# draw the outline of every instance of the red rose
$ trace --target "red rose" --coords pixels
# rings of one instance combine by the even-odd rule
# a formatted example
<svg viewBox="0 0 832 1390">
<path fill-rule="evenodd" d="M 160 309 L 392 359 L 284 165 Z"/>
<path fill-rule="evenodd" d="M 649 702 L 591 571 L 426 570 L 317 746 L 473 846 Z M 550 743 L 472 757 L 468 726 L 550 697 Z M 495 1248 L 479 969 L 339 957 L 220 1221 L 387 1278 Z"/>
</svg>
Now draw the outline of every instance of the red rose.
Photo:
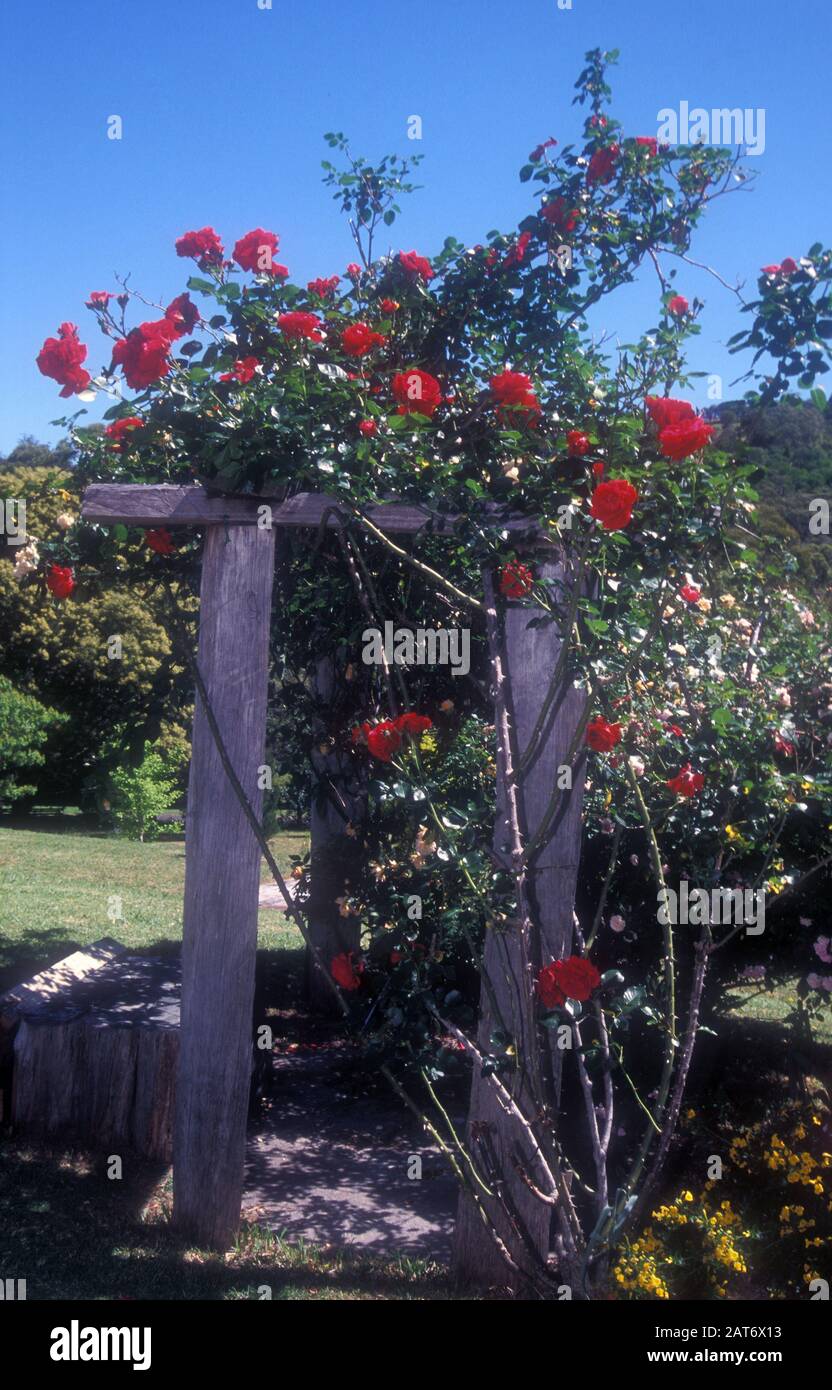
<svg viewBox="0 0 832 1390">
<path fill-rule="evenodd" d="M 578 224 L 580 217 L 579 210 L 570 207 L 567 201 L 562 196 L 558 196 L 545 203 L 541 208 L 541 215 L 553 229 L 562 234 L 570 234 Z"/>
<path fill-rule="evenodd" d="M 363 961 L 353 962 L 353 952 L 345 952 L 334 957 L 331 962 L 331 973 L 333 978 L 343 990 L 350 991 L 357 990 L 360 986 L 360 978 L 365 968 Z"/>
<path fill-rule="evenodd" d="M 624 479 L 615 479 L 598 483 L 592 495 L 591 516 L 600 521 L 604 529 L 611 531 L 624 529 L 631 520 L 633 507 L 638 497 L 637 489 Z"/>
<path fill-rule="evenodd" d="M 701 597 L 701 591 L 693 585 L 687 584 L 679 590 L 679 597 L 683 599 L 686 603 L 694 604 L 698 603 Z"/>
<path fill-rule="evenodd" d="M 403 735 L 416 738 L 432 727 L 432 721 L 430 717 L 413 712 L 405 712 L 394 721 L 395 728 Z"/>
<path fill-rule="evenodd" d="M 144 420 L 139 417 L 126 417 L 117 420 L 105 427 L 104 433 L 112 442 L 111 447 L 123 451 L 127 444 L 126 436 L 128 432 L 144 426 Z"/>
<path fill-rule="evenodd" d="M 659 445 L 664 456 L 675 461 L 680 461 L 696 453 L 707 445 L 715 431 L 715 427 L 707 423 L 702 417 L 694 416 L 694 418 L 662 429 L 659 434 Z"/>
<path fill-rule="evenodd" d="M 501 594 L 511 599 L 520 599 L 532 590 L 534 582 L 533 572 L 530 568 L 518 561 L 508 561 L 499 572 L 499 587 Z"/>
<path fill-rule="evenodd" d="M 346 269 L 347 276 L 352 279 L 358 279 L 362 273 L 362 267 L 356 263 L 349 263 Z"/>
<path fill-rule="evenodd" d="M 670 300 L 667 306 L 668 311 L 672 316 L 681 317 L 688 313 L 690 305 L 687 299 L 683 296 L 677 295 Z"/>
<path fill-rule="evenodd" d="M 187 292 L 176 297 L 167 307 L 165 311 L 165 318 L 171 323 L 174 339 L 190 334 L 200 319 L 199 311 Z"/>
<path fill-rule="evenodd" d="M 586 958 L 578 956 L 572 956 L 566 959 L 552 962 L 540 970 L 537 980 L 538 994 L 545 1008 L 550 1009 L 560 1007 L 569 999 L 586 1002 L 592 993 L 601 984 L 601 976 L 594 964 Z"/>
<path fill-rule="evenodd" d="M 233 380 L 240 384 L 245 384 L 252 380 L 256 373 L 256 369 L 260 365 L 259 360 L 254 355 L 245 358 L 236 360 L 233 367 L 230 371 L 220 375 L 219 380 L 224 381 Z"/>
<path fill-rule="evenodd" d="M 399 252 L 398 259 L 401 266 L 406 272 L 414 277 L 428 281 L 436 275 L 429 261 L 414 251 L 409 252 Z"/>
<path fill-rule="evenodd" d="M 68 567 L 63 567 L 52 564 L 46 576 L 46 584 L 51 593 L 59 600 L 65 600 L 73 592 L 75 585 L 72 569 Z"/>
<path fill-rule="evenodd" d="M 169 350 L 176 333 L 176 327 L 167 319 L 157 321 L 143 323 L 114 345 L 112 361 L 116 365 L 121 365 L 128 385 L 134 389 L 144 389 L 170 372 Z"/>
<path fill-rule="evenodd" d="M 612 179 L 620 151 L 618 144 L 614 144 L 596 150 L 591 157 L 587 173 L 587 179 L 590 184 L 606 184 Z"/>
<path fill-rule="evenodd" d="M 780 732 L 776 731 L 774 737 L 775 752 L 790 757 L 794 755 L 795 751 L 795 747 L 793 743 L 783 738 Z"/>
<path fill-rule="evenodd" d="M 223 256 L 223 246 L 216 232 L 211 227 L 206 227 L 200 230 L 188 232 L 178 239 L 175 244 L 177 255 L 181 257 L 190 257 L 196 259 L 202 267 L 221 264 Z"/>
<path fill-rule="evenodd" d="M 607 753 L 621 741 L 621 723 L 609 723 L 603 716 L 598 716 L 590 722 L 586 730 L 586 743 L 594 751 Z"/>
<path fill-rule="evenodd" d="M 93 291 L 86 302 L 86 306 L 95 309 L 106 309 L 109 301 L 113 296 L 110 292 L 97 291 Z"/>
<path fill-rule="evenodd" d="M 279 238 L 275 233 L 258 228 L 246 234 L 235 243 L 232 253 L 233 258 L 243 270 L 261 274 L 274 274 L 285 268 L 275 266 L 275 259 L 279 244 Z"/>
<path fill-rule="evenodd" d="M 676 795 L 686 798 L 693 798 L 704 786 L 704 774 L 692 772 L 691 765 L 687 762 L 674 778 L 667 780 L 666 784 Z"/>
<path fill-rule="evenodd" d="M 77 326 L 65 321 L 60 325 L 57 338 L 46 339 L 36 360 L 38 368 L 42 374 L 55 380 L 63 387 L 59 395 L 64 398 L 84 390 L 91 380 L 91 375 L 79 365 L 86 359 L 88 348 L 79 341 Z"/>
<path fill-rule="evenodd" d="M 169 555 L 175 553 L 176 548 L 172 537 L 167 529 L 163 528 L 146 530 L 144 539 L 147 546 L 156 553 L 162 555 Z"/>
<path fill-rule="evenodd" d="M 340 282 L 340 276 L 336 275 L 326 278 L 317 278 L 307 283 L 307 288 L 310 293 L 315 293 L 321 298 L 331 298 L 333 295 L 337 286 Z"/>
<path fill-rule="evenodd" d="M 572 430 L 567 435 L 567 444 L 568 452 L 571 457 L 581 457 L 591 450 L 591 444 L 587 435 L 579 430 Z"/>
<path fill-rule="evenodd" d="M 398 404 L 398 414 L 417 413 L 431 418 L 442 401 L 442 390 L 440 384 L 434 377 L 418 368 L 414 368 L 407 372 L 398 374 L 392 380 L 392 392 Z"/>
<path fill-rule="evenodd" d="M 514 246 L 508 251 L 503 260 L 503 264 L 504 268 L 509 268 L 516 264 L 521 264 L 525 256 L 526 251 L 531 240 L 531 233 L 525 230 L 519 237 Z"/>
<path fill-rule="evenodd" d="M 646 148 L 651 156 L 656 157 L 658 145 L 657 137 L 649 137 L 641 136 L 636 138 L 636 144 L 640 147 Z"/>
<path fill-rule="evenodd" d="M 647 396 L 644 402 L 653 422 L 659 430 L 696 418 L 696 413 L 693 405 L 688 402 L 671 398 Z"/>
<path fill-rule="evenodd" d="M 376 346 L 383 347 L 387 340 L 384 336 L 372 330 L 364 322 L 357 322 L 349 325 L 341 334 L 341 341 L 344 349 L 350 356 L 361 357 L 367 354 Z"/>
<path fill-rule="evenodd" d="M 781 268 L 780 264 L 771 264 L 762 268 L 762 274 L 774 277 L 780 274 Z"/>
<path fill-rule="evenodd" d="M 502 420 L 506 417 L 506 412 L 526 411 L 532 424 L 540 413 L 540 404 L 532 388 L 531 380 L 527 374 L 506 370 L 500 374 L 491 378 L 489 383 L 491 391 L 498 401 L 498 414 Z"/>
<path fill-rule="evenodd" d="M 401 734 L 393 722 L 388 720 L 380 723 L 374 727 L 367 729 L 366 736 L 367 746 L 370 752 L 374 757 L 383 762 L 389 762 L 398 751 L 401 743 Z"/>
<path fill-rule="evenodd" d="M 394 314 L 401 306 L 398 302 L 390 298 L 384 298 L 381 302 L 380 306 L 383 312 L 387 314 Z"/>
<path fill-rule="evenodd" d="M 786 257 L 780 266 L 780 273 L 784 276 L 789 276 L 795 273 L 799 268 L 797 263 L 790 257 Z"/>
<path fill-rule="evenodd" d="M 359 430 L 364 436 L 369 437 L 374 436 L 378 430 L 378 426 L 376 421 L 371 419 L 365 419 L 360 421 L 358 426 Z"/>
<path fill-rule="evenodd" d="M 323 335 L 321 331 L 321 322 L 317 315 L 303 311 L 291 311 L 278 316 L 278 326 L 287 338 L 291 340 L 300 340 L 304 339 L 315 342 L 323 341 Z"/>
<path fill-rule="evenodd" d="M 592 466 L 592 472 L 595 477 L 599 479 L 603 477 L 605 469 L 605 464 L 601 461 L 597 461 Z"/>
</svg>

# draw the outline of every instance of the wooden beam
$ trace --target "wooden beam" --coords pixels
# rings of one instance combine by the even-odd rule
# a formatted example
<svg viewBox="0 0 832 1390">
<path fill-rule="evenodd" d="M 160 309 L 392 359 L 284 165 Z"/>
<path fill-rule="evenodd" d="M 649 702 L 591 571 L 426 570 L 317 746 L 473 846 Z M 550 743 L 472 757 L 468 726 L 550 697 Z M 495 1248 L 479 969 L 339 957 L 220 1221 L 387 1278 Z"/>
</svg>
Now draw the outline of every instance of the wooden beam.
<svg viewBox="0 0 832 1390">
<path fill-rule="evenodd" d="M 334 497 L 316 493 L 299 493 L 286 500 L 264 495 L 213 495 L 199 486 L 119 484 L 91 484 L 85 491 L 82 509 L 83 520 L 106 525 L 122 524 L 140 527 L 166 527 L 220 525 L 257 526 L 264 503 L 272 508 L 272 524 L 278 527 L 312 528 L 320 526 L 326 516 L 329 527 L 339 525 L 335 512 L 345 521 L 353 515 Z M 366 507 L 364 511 L 371 522 L 388 534 L 415 534 L 426 531 L 436 534 L 451 534 L 463 518 L 457 515 L 432 513 L 427 509 L 410 503 L 390 502 Z M 488 519 L 503 526 L 513 534 L 533 534 L 539 530 L 537 523 L 525 517 L 513 516 L 500 506 L 488 503 L 483 510 Z"/>
<path fill-rule="evenodd" d="M 174 1223 L 199 1246 L 226 1249 L 238 1230 L 243 1186 L 247 1111 L 252 1060 L 252 1017 L 257 934 L 260 848 L 223 767 L 200 696 L 196 696 L 188 802 L 182 968 L 181 1037 L 174 1134 Z M 202 565 L 198 662 L 228 758 L 259 819 L 263 794 L 258 788 L 258 768 L 264 764 L 271 595 L 274 573 L 275 531 L 249 527 L 213 525 L 206 532 Z"/>
</svg>

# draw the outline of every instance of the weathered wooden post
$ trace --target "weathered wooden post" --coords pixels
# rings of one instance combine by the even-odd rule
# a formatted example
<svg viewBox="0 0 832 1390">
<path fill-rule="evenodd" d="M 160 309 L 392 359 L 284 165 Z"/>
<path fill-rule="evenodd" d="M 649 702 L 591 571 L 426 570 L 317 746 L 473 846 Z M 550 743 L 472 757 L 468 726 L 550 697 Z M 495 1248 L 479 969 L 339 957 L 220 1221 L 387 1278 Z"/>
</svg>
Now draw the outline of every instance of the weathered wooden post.
<svg viewBox="0 0 832 1390">
<path fill-rule="evenodd" d="M 535 1008 L 524 1008 L 520 1001 L 533 989 L 529 971 L 570 952 L 580 848 L 585 754 L 582 750 L 574 767 L 571 790 L 562 791 L 552 835 L 530 859 L 527 883 L 532 914 L 539 927 L 540 960 L 525 961 L 516 924 L 486 933 L 483 966 L 494 996 L 482 987 L 478 1044 L 483 1051 L 492 1051 L 491 1036 L 501 1024 L 514 1034 L 520 1064 L 534 1046 Z M 490 1080 L 474 1070 L 468 1124 L 468 1144 L 486 1172 L 500 1172 L 506 1201 L 525 1229 L 527 1246 L 519 1243 L 498 1201 L 484 1200 L 487 1211 L 526 1275 L 535 1272 L 531 1247 L 544 1264 L 550 1252 L 551 1208 L 536 1198 L 516 1171 L 517 1156 L 534 1182 L 540 1177 L 516 1121 L 504 1109 Z M 521 760 L 535 728 L 563 645 L 557 622 L 531 627 L 530 619 L 541 614 L 517 601 L 505 603 L 502 650 L 506 669 L 492 672 L 503 688 L 495 693 L 499 705 L 502 694 Z M 566 677 L 541 728 L 537 750 L 522 778 L 521 829 L 528 844 L 539 830 L 557 789 L 559 770 L 568 764 L 568 752 L 585 707 L 585 698 Z M 454 1239 L 454 1269 L 459 1282 L 495 1285 L 511 1284 L 513 1278 L 473 1200 L 462 1192 Z M 498 784 L 494 847 L 505 863 L 511 852 L 505 746 L 500 746 L 500 725 L 498 720 Z M 521 1065 L 513 1077 L 502 1078 L 527 1114 L 535 1116 L 538 1108 Z M 565 584 L 565 567 L 550 549 L 534 564 L 537 578 Z M 550 1090 L 547 1099 L 555 1112 L 559 1093 L 558 1056 L 553 1050 L 547 1059 Z"/>
</svg>

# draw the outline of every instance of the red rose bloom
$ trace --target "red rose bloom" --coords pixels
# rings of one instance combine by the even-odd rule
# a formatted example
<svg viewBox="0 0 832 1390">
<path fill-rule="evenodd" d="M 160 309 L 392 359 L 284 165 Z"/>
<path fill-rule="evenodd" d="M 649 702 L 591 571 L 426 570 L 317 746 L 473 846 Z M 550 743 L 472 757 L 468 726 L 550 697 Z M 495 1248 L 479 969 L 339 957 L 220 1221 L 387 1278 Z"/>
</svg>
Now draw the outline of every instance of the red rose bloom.
<svg viewBox="0 0 832 1390">
<path fill-rule="evenodd" d="M 783 738 L 782 734 L 776 730 L 774 737 L 775 752 L 785 756 L 792 757 L 795 752 L 795 747 L 793 743 Z"/>
<path fill-rule="evenodd" d="M 252 380 L 256 373 L 256 369 L 260 365 L 259 360 L 253 356 L 236 360 L 232 369 L 228 372 L 220 374 L 219 381 L 235 381 L 240 384 L 245 384 Z"/>
<path fill-rule="evenodd" d="M 398 414 L 417 413 L 431 418 L 442 401 L 442 390 L 440 384 L 434 377 L 418 368 L 414 368 L 407 372 L 398 374 L 392 380 L 392 392 L 398 404 Z"/>
<path fill-rule="evenodd" d="M 345 991 L 357 990 L 360 986 L 360 978 L 365 968 L 363 961 L 353 962 L 353 952 L 345 952 L 334 957 L 331 962 L 331 974 L 336 983 Z"/>
<path fill-rule="evenodd" d="M 134 389 L 144 389 L 170 372 L 169 350 L 176 333 L 176 327 L 167 319 L 157 321 L 144 323 L 129 333 L 127 338 L 117 342 L 113 349 L 113 364 L 121 365 L 128 385 Z"/>
<path fill-rule="evenodd" d="M 639 147 L 646 148 L 651 156 L 656 157 L 658 145 L 657 137 L 649 137 L 641 136 L 636 138 L 636 143 Z"/>
<path fill-rule="evenodd" d="M 531 240 L 531 233 L 525 230 L 519 237 L 514 246 L 508 251 L 503 260 L 503 265 L 506 269 L 511 267 L 516 264 L 521 264 L 524 259 L 526 251 Z"/>
<path fill-rule="evenodd" d="M 334 294 L 336 288 L 340 281 L 341 276 L 336 275 L 326 278 L 316 278 L 308 283 L 307 288 L 310 293 L 316 293 L 321 299 L 331 298 Z"/>
<path fill-rule="evenodd" d="M 605 530 L 612 531 L 624 529 L 631 520 L 633 507 L 638 497 L 637 489 L 622 478 L 599 482 L 592 495 L 591 516 L 600 522 Z"/>
<path fill-rule="evenodd" d="M 360 421 L 358 427 L 360 432 L 365 436 L 370 437 L 375 435 L 379 429 L 376 421 L 371 419 L 365 419 Z"/>
<path fill-rule="evenodd" d="M 162 555 L 169 555 L 175 553 L 176 548 L 172 537 L 166 528 L 158 528 L 145 531 L 145 544 L 156 553 Z"/>
<path fill-rule="evenodd" d="M 799 268 L 797 263 L 790 257 L 786 257 L 780 266 L 780 274 L 787 277 L 795 273 Z"/>
<path fill-rule="evenodd" d="M 602 716 L 597 716 L 587 725 L 585 740 L 587 744 L 593 751 L 605 753 L 610 751 L 621 741 L 621 723 L 610 723 Z"/>
<path fill-rule="evenodd" d="M 594 964 L 586 958 L 578 956 L 572 956 L 564 960 L 554 961 L 540 970 L 537 980 L 538 994 L 545 1008 L 552 1009 L 562 1006 L 568 998 L 584 1003 L 589 999 L 592 993 L 601 984 L 601 976 Z"/>
<path fill-rule="evenodd" d="M 401 735 L 395 724 L 388 720 L 380 723 L 374 727 L 367 729 L 366 736 L 367 746 L 371 754 L 380 761 L 389 762 L 399 750 L 401 743 Z"/>
<path fill-rule="evenodd" d="M 693 585 L 687 584 L 679 590 L 679 597 L 689 604 L 694 604 L 698 603 L 701 597 L 701 591 Z"/>
<path fill-rule="evenodd" d="M 540 404 L 532 388 L 529 376 L 523 373 L 507 370 L 489 380 L 490 389 L 498 401 L 498 414 L 501 419 L 505 419 L 505 412 L 526 411 L 532 424 L 540 413 Z"/>
<path fill-rule="evenodd" d="M 261 274 L 274 274 L 283 269 L 275 267 L 275 259 L 279 245 L 279 238 L 275 233 L 258 228 L 246 234 L 235 243 L 232 253 L 233 258 L 243 270 Z"/>
<path fill-rule="evenodd" d="M 73 592 L 75 584 L 71 568 L 58 566 L 53 564 L 47 573 L 46 582 L 47 587 L 54 596 L 61 601 L 66 599 Z"/>
<path fill-rule="evenodd" d="M 323 335 L 321 331 L 321 322 L 317 315 L 303 311 L 291 311 L 278 316 L 278 326 L 287 338 L 291 340 L 307 340 L 315 342 L 323 341 Z"/>
<path fill-rule="evenodd" d="M 687 762 L 674 778 L 667 780 L 666 786 L 677 795 L 686 798 L 692 798 L 704 787 L 704 776 L 700 773 L 694 773 L 691 769 L 691 765 Z"/>
<path fill-rule="evenodd" d="M 430 717 L 413 712 L 405 712 L 394 721 L 394 726 L 402 735 L 417 738 L 424 732 L 432 727 L 432 721 Z"/>
<path fill-rule="evenodd" d="M 60 325 L 57 338 L 46 339 L 36 360 L 38 368 L 42 374 L 55 380 L 63 387 L 59 395 L 64 398 L 84 390 L 91 380 L 91 376 L 80 364 L 86 359 L 88 348 L 79 341 L 77 326 L 65 321 Z"/>
<path fill-rule="evenodd" d="M 428 281 L 435 276 L 435 272 L 428 260 L 414 251 L 398 253 L 399 264 L 411 276 Z"/>
<path fill-rule="evenodd" d="M 605 469 L 605 464 L 601 461 L 597 461 L 592 466 L 592 472 L 595 477 L 599 479 L 603 477 Z"/>
<path fill-rule="evenodd" d="M 552 137 L 549 138 L 533 150 L 529 156 L 529 163 L 537 163 L 543 156 L 547 149 L 551 148 L 557 145 L 558 141 Z"/>
<path fill-rule="evenodd" d="M 110 292 L 97 291 L 93 291 L 86 302 L 86 306 L 95 309 L 106 309 L 109 301 L 113 296 Z"/>
<path fill-rule="evenodd" d="M 202 267 L 218 265 L 222 262 L 223 254 L 223 246 L 216 232 L 211 227 L 206 227 L 200 230 L 187 232 L 175 242 L 175 248 L 178 256 L 196 259 Z"/>
<path fill-rule="evenodd" d="M 348 326 L 341 334 L 341 341 L 344 349 L 350 356 L 361 357 L 367 354 L 376 346 L 382 347 L 386 342 L 386 337 L 372 330 L 364 322 L 357 322 Z"/>
<path fill-rule="evenodd" d="M 360 277 L 362 273 L 362 267 L 356 263 L 349 263 L 346 269 L 347 276 L 352 279 L 356 279 Z"/>
<path fill-rule="evenodd" d="M 647 396 L 644 402 L 653 422 L 660 431 L 670 426 L 676 425 L 688 420 L 697 418 L 693 405 L 688 402 L 671 398 Z"/>
<path fill-rule="evenodd" d="M 591 448 L 591 444 L 587 435 L 579 430 L 572 430 L 567 435 L 567 445 L 569 457 L 583 457 Z"/>
<path fill-rule="evenodd" d="M 697 452 L 706 446 L 715 432 L 715 428 L 698 415 L 691 419 L 662 429 L 659 434 L 659 445 L 664 456 L 675 461 L 681 461 Z"/>
<path fill-rule="evenodd" d="M 554 230 L 562 234 L 570 234 L 576 227 L 580 219 L 579 210 L 570 207 L 567 201 L 562 196 L 558 196 L 545 203 L 541 208 L 541 215 Z"/>
<path fill-rule="evenodd" d="M 620 151 L 618 144 L 614 144 L 596 150 L 591 157 L 587 173 L 587 179 L 590 184 L 605 184 L 612 180 Z"/>
<path fill-rule="evenodd" d="M 112 442 L 111 447 L 123 452 L 127 444 L 126 435 L 134 429 L 143 427 L 145 421 L 139 417 L 126 417 L 117 420 L 105 427 L 104 433 Z"/>
<path fill-rule="evenodd" d="M 499 587 L 501 594 L 511 599 L 520 599 L 532 590 L 534 581 L 532 570 L 525 565 L 518 561 L 508 561 L 499 572 Z"/>
<path fill-rule="evenodd" d="M 384 298 L 381 302 L 380 306 L 383 312 L 387 314 L 393 314 L 401 307 L 398 301 L 396 301 L 390 298 Z"/>
<path fill-rule="evenodd" d="M 187 292 L 176 297 L 167 307 L 165 311 L 165 319 L 169 321 L 173 330 L 172 337 L 176 339 L 191 333 L 200 319 L 199 311 Z"/>
<path fill-rule="evenodd" d="M 670 314 L 677 317 L 681 317 L 688 313 L 690 305 L 687 299 L 683 296 L 677 295 L 669 301 L 667 307 Z"/>
</svg>

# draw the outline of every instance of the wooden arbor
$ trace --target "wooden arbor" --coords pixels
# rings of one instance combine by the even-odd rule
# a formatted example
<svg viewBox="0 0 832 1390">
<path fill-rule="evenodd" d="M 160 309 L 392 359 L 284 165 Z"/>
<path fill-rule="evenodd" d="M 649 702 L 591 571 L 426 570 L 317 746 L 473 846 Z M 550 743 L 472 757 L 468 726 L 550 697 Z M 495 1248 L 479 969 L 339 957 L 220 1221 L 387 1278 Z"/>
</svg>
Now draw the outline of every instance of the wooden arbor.
<svg viewBox="0 0 832 1390">
<path fill-rule="evenodd" d="M 198 695 L 195 707 L 189 784 L 182 964 L 181 1035 L 174 1132 L 174 1223 L 199 1245 L 226 1249 L 238 1230 L 243 1189 L 258 909 L 260 847 L 238 793 L 240 788 L 259 822 L 262 808 L 258 772 L 264 762 L 269 639 L 276 533 L 279 529 L 340 525 L 337 500 L 308 493 L 272 505 L 267 497 L 212 496 L 197 486 L 96 484 L 87 488 L 81 513 L 88 522 L 165 528 L 192 527 L 204 530 L 197 667 L 210 709 Z M 519 819 L 532 836 L 547 814 L 556 772 L 581 718 L 581 703 L 567 686 L 548 711 L 540 710 L 561 645 L 553 625 L 530 632 L 524 610 L 515 608 L 506 624 L 505 717 L 514 723 L 521 740 L 537 728 L 539 748 L 525 783 Z M 561 956 L 570 943 L 580 827 L 580 774 L 567 808 L 542 853 L 532 859 L 527 877 L 532 901 L 542 909 L 542 938 L 548 955 Z M 366 509 L 367 520 L 386 535 L 451 532 L 455 521 L 400 502 Z M 483 1255 L 495 1274 L 495 1246 L 463 1202 L 456 1250 L 461 1273 L 483 1277 Z M 500 751 L 495 846 L 505 847 L 507 799 L 515 794 L 503 730 L 498 729 Z M 497 978 L 516 968 L 509 945 L 491 933 L 485 955 Z M 475 1077 L 470 1128 L 495 1120 L 493 1099 Z M 538 1216 L 534 1239 L 545 1259 L 550 1234 Z M 520 536 L 532 529 L 526 519 L 508 518 L 501 525 Z M 479 1039 L 486 1044 L 491 1022 L 484 1008 Z M 529 1205 L 518 1181 L 514 1204 Z M 557 579 L 557 563 L 546 559 L 543 566 Z"/>
</svg>

